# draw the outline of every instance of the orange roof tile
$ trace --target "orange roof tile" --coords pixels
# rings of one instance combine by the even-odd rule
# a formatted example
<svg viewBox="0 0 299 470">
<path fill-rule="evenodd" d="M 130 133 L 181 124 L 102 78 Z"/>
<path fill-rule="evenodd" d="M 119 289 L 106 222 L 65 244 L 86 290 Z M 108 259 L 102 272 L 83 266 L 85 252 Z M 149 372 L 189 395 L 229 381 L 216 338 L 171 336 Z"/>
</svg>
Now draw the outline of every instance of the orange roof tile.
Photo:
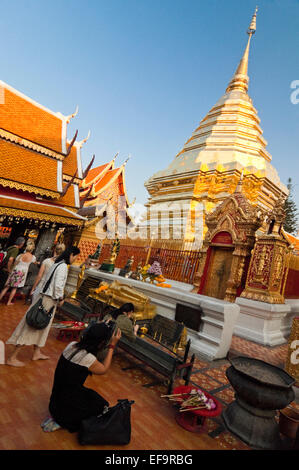
<svg viewBox="0 0 299 470">
<path fill-rule="evenodd" d="M 0 195 L 0 215 L 9 215 L 35 219 L 58 223 L 65 223 L 69 225 L 82 225 L 85 219 L 68 209 L 54 205 L 43 203 L 37 203 L 33 201 L 27 200 L 21 198 L 7 197 Z"/>
<path fill-rule="evenodd" d="M 64 158 L 63 163 L 63 173 L 70 176 L 73 176 L 78 167 L 77 156 L 77 149 L 74 144 L 69 155 Z M 78 171 L 76 176 L 78 177 Z"/>
<path fill-rule="evenodd" d="M 107 172 L 99 182 L 95 184 L 94 188 L 94 192 L 96 196 L 97 195 L 103 190 L 107 187 L 106 186 L 111 184 L 115 176 L 116 178 L 120 170 L 119 168 L 116 169 L 114 169 Z"/>
<path fill-rule="evenodd" d="M 294 245 L 294 250 L 299 253 L 299 238 L 296 237 L 286 232 L 284 232 L 286 235 L 291 244 Z"/>
<path fill-rule="evenodd" d="M 4 102 L 0 106 L 0 127 L 15 134 L 58 152 L 62 152 L 62 119 L 58 116 L 42 107 L 35 104 L 28 98 L 9 88 L 9 89 L 1 81 L 0 85 L 3 89 L 4 97 Z"/>
<path fill-rule="evenodd" d="M 113 166 L 111 162 L 91 169 L 88 173 L 86 177 L 83 181 L 81 185 L 82 188 L 85 188 L 90 185 L 94 183 L 104 176 L 105 173 Z"/>
<path fill-rule="evenodd" d="M 16 187 L 18 189 L 26 190 L 43 195 L 48 195 L 56 198 L 59 194 L 57 188 L 57 160 L 53 158 L 42 155 L 32 150 L 27 149 L 14 143 L 8 142 L 0 139 L 0 183 L 4 186 Z"/>
<path fill-rule="evenodd" d="M 74 208 L 76 210 L 75 198 L 74 187 L 75 186 L 71 185 L 64 196 L 58 198 L 54 201 L 62 205 L 70 208 Z M 67 183 L 68 182 L 63 182 L 63 187 L 65 187 Z"/>
</svg>

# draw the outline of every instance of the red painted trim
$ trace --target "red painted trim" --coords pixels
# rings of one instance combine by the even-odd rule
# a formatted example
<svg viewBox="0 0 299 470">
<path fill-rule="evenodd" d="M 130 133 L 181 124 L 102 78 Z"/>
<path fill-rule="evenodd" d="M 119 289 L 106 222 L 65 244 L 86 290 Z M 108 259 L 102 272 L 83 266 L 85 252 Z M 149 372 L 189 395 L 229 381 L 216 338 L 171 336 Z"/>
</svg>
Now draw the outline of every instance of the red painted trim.
<svg viewBox="0 0 299 470">
<path fill-rule="evenodd" d="M 232 245 L 233 243 L 232 237 L 230 233 L 225 231 L 221 231 L 216 234 L 215 235 L 212 240 L 211 243 L 214 243 L 226 245 Z"/>
</svg>

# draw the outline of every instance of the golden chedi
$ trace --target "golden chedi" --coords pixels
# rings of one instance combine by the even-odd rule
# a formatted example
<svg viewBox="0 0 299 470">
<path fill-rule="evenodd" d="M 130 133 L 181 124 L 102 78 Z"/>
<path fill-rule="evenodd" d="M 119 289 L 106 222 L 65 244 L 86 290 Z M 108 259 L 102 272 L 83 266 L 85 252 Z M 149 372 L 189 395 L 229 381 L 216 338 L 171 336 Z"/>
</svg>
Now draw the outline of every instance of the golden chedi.
<svg viewBox="0 0 299 470">
<path fill-rule="evenodd" d="M 204 224 L 205 214 L 211 212 L 217 205 L 234 192 L 242 172 L 244 176 L 243 191 L 249 201 L 267 210 L 271 209 L 280 194 L 288 195 L 288 190 L 281 182 L 277 172 L 271 163 L 272 157 L 266 149 L 267 143 L 264 138 L 257 112 L 248 93 L 248 62 L 251 39 L 256 30 L 256 11 L 247 32 L 249 36 L 244 54 L 224 94 L 207 114 L 168 167 L 155 173 L 145 184 L 150 196 L 147 205 L 149 211 L 160 211 L 160 215 L 151 217 L 151 227 L 155 227 L 158 236 L 163 239 L 163 216 L 168 217 L 173 208 L 170 237 L 175 230 L 175 225 L 185 227 L 183 236 L 184 242 L 194 242 L 199 213 L 202 221 L 202 235 L 204 236 L 207 230 Z M 179 214 L 178 205 L 186 208 L 183 214 Z M 149 219 L 142 224 L 149 228 Z M 200 207 L 202 203 L 203 211 L 196 212 Z"/>
</svg>

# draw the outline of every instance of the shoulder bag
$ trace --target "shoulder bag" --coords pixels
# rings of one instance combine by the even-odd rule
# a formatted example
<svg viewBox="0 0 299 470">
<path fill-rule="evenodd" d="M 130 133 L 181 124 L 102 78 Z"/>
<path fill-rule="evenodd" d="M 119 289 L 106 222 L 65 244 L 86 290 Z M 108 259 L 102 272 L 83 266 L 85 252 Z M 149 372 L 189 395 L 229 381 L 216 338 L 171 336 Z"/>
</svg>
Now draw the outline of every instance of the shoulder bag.
<svg viewBox="0 0 299 470">
<path fill-rule="evenodd" d="M 129 443 L 131 438 L 131 422 L 130 418 L 131 414 L 131 406 L 134 402 L 127 399 L 120 399 L 115 406 L 111 407 L 105 412 L 98 416 L 95 416 L 82 420 L 78 435 L 78 440 L 81 445 L 125 445 Z"/>
<path fill-rule="evenodd" d="M 27 325 L 37 330 L 41 330 L 47 327 L 52 317 L 54 306 L 51 307 L 48 311 L 44 308 L 43 303 L 43 298 L 41 297 L 38 301 L 33 304 L 28 310 L 26 314 L 26 321 Z M 45 285 L 42 292 L 43 294 L 47 290 L 53 277 L 55 271 L 61 263 L 58 263 Z"/>
</svg>

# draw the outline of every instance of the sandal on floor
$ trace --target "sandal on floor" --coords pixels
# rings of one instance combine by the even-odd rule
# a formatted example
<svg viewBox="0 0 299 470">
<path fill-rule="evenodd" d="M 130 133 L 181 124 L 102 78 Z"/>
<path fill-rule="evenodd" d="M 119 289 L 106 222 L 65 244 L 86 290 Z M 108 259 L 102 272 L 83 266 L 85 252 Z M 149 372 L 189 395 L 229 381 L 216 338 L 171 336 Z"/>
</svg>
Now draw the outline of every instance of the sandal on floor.
<svg viewBox="0 0 299 470">
<path fill-rule="evenodd" d="M 43 427 L 43 431 L 46 432 L 53 432 L 61 428 L 61 426 L 52 419 Z"/>
<path fill-rule="evenodd" d="M 41 424 L 41 426 L 43 429 L 45 425 L 50 422 L 53 418 L 51 416 L 47 416 Z"/>
</svg>

